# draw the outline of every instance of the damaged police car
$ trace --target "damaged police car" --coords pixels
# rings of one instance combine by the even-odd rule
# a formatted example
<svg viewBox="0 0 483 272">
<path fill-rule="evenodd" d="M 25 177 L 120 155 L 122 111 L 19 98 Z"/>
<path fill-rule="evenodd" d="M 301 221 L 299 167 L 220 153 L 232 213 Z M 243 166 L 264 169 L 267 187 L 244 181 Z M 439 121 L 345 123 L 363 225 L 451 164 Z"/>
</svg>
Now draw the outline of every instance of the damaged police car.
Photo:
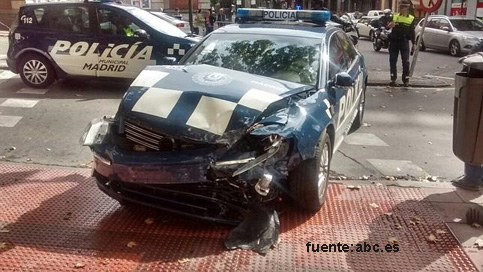
<svg viewBox="0 0 483 272">
<path fill-rule="evenodd" d="M 92 120 L 81 140 L 82 144 L 90 147 L 94 153 L 94 175 L 101 190 L 122 203 L 135 203 L 218 222 L 237 223 L 252 209 L 290 196 L 300 208 L 316 211 L 323 205 L 327 192 L 331 158 L 349 131 L 361 125 L 364 112 L 367 73 L 363 57 L 346 34 L 338 27 L 325 25 L 331 14 L 326 11 L 292 11 L 249 9 L 239 9 L 238 24 L 226 26 L 210 34 L 175 66 L 149 66 L 141 72 L 124 95 L 116 116 Z M 290 16 L 285 16 L 279 12 L 291 12 Z"/>
</svg>

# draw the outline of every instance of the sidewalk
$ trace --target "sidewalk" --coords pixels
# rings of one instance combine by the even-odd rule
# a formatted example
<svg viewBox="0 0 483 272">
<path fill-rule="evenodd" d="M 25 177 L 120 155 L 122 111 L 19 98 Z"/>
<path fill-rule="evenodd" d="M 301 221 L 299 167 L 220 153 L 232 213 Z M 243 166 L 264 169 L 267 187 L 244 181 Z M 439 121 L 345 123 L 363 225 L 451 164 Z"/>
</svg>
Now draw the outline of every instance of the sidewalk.
<svg viewBox="0 0 483 272">
<path fill-rule="evenodd" d="M 336 271 L 360 270 L 371 271 L 412 271 L 416 270 L 443 271 L 483 271 L 483 249 L 477 249 L 474 244 L 477 237 L 483 238 L 483 229 L 473 228 L 465 224 L 464 214 L 469 206 L 480 208 L 483 204 L 483 197 L 453 188 L 448 183 L 405 183 L 408 187 L 393 186 L 397 181 L 383 181 L 372 183 L 368 181 L 347 181 L 330 185 L 325 205 L 317 214 L 309 213 L 290 208 L 280 216 L 281 225 L 280 244 L 264 256 L 249 251 L 224 249 L 223 240 L 233 227 L 196 221 L 167 213 L 139 207 L 122 207 L 115 201 L 102 194 L 90 176 L 90 170 L 5 163 L 0 165 L 0 203 L 3 208 L 0 216 L 0 268 L 7 270 L 100 270 L 130 271 L 134 270 L 177 271 L 212 270 L 260 271 L 298 271 L 303 270 Z M 388 244 L 398 244 L 399 252 L 380 251 L 376 252 L 307 252 L 307 242 L 318 244 L 380 245 L 382 249 Z M 424 188 L 414 188 L 414 185 L 424 185 Z M 458 223 L 453 222 L 455 218 L 462 218 Z M 349 184 L 361 186 L 351 189 Z"/>
<path fill-rule="evenodd" d="M 415 74 L 410 78 L 409 83 L 409 87 L 433 88 L 437 88 L 448 87 L 453 86 L 454 79 L 450 78 L 425 75 L 424 76 Z M 370 71 L 368 77 L 368 86 L 388 86 L 390 82 L 390 73 L 383 71 Z M 398 79 L 397 83 L 402 86 L 401 74 L 398 74 Z"/>
</svg>

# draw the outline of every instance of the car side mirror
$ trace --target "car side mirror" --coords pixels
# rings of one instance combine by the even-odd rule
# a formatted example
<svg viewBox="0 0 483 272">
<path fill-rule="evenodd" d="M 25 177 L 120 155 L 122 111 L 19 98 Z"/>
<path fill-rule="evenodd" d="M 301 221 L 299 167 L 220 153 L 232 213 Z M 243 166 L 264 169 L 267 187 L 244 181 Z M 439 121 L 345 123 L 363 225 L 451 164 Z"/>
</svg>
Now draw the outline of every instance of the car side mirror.
<svg viewBox="0 0 483 272">
<path fill-rule="evenodd" d="M 162 65 L 176 65 L 177 63 L 177 61 L 175 57 L 164 57 L 162 60 Z"/>
<path fill-rule="evenodd" d="M 348 87 L 352 86 L 354 82 L 351 76 L 346 72 L 341 72 L 337 74 L 336 73 L 334 82 L 335 86 Z"/>
<path fill-rule="evenodd" d="M 141 29 L 137 29 L 134 33 L 134 35 L 143 39 L 149 39 L 149 35 L 145 30 Z"/>
<path fill-rule="evenodd" d="M 441 29 L 444 31 L 450 32 L 451 31 L 449 27 L 442 27 Z"/>
<path fill-rule="evenodd" d="M 358 37 L 353 35 L 350 35 L 350 37 L 352 41 L 352 42 L 354 45 L 354 46 L 358 44 Z"/>
</svg>

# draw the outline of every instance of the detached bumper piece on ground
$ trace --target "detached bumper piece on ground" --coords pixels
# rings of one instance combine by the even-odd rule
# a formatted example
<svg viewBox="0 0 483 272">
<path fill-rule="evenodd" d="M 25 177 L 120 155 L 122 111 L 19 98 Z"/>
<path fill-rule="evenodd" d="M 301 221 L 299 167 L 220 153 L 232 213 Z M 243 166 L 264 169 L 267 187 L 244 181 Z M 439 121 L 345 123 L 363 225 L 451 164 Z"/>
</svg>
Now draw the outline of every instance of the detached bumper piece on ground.
<svg viewBox="0 0 483 272">
<path fill-rule="evenodd" d="M 85 270 L 134 271 L 138 270 L 153 271 L 175 270 L 190 271 L 200 270 L 271 271 L 319 270 L 324 271 L 348 270 L 387 271 L 477 271 L 462 248 L 420 189 L 376 186 L 364 186 L 359 190 L 350 190 L 341 185 L 330 185 L 328 189 L 327 202 L 318 213 L 288 211 L 280 216 L 280 243 L 264 256 L 248 250 L 226 250 L 224 244 L 233 227 L 189 219 L 151 209 L 121 207 L 115 200 L 106 196 L 97 188 L 89 170 L 78 170 L 29 167 L 13 164 L 0 164 L 0 205 L 2 209 L 0 216 L 0 267 L 7 271 L 30 270 L 73 270 L 75 266 L 83 266 Z M 307 252 L 307 244 L 354 244 L 386 245 L 390 240 L 399 244 L 400 252 Z M 237 245 L 245 244 L 243 240 L 233 236 Z M 433 241 L 428 241 L 427 237 L 432 234 L 437 238 Z M 269 227 L 259 226 L 268 233 L 274 224 Z M 376 203 L 379 207 L 375 209 L 371 203 Z M 267 240 L 272 241 L 275 236 L 269 236 Z"/>
</svg>

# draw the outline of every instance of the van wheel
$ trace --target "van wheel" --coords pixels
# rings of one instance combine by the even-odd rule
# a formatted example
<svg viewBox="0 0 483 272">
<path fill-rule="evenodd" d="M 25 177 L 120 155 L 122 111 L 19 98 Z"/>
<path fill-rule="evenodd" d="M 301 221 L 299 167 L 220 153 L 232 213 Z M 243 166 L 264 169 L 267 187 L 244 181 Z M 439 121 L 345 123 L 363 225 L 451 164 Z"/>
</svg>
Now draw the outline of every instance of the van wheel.
<svg viewBox="0 0 483 272">
<path fill-rule="evenodd" d="M 37 54 L 26 54 L 21 57 L 19 64 L 19 72 L 22 79 L 25 84 L 31 87 L 36 88 L 44 88 L 52 84 L 55 80 L 55 71 L 49 60 L 42 56 Z"/>
<path fill-rule="evenodd" d="M 332 152 L 332 144 L 326 130 L 324 130 L 316 147 L 315 156 L 314 158 L 303 161 L 297 168 L 290 173 L 289 180 L 291 192 L 295 203 L 302 209 L 312 211 L 318 211 L 324 203 L 326 198 L 329 180 L 329 175 Z"/>
</svg>

